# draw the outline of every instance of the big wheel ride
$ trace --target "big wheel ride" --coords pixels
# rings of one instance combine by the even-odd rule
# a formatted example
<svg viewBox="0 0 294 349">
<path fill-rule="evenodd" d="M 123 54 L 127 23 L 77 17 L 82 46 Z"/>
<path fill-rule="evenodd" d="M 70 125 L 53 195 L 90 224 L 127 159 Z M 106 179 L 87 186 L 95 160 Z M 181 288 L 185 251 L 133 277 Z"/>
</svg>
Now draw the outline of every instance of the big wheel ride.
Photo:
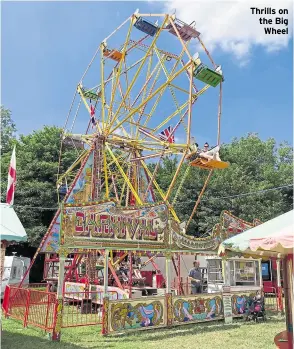
<svg viewBox="0 0 294 349">
<path fill-rule="evenodd" d="M 141 206 L 160 201 L 165 203 L 174 219 L 180 223 L 176 209 L 176 200 L 192 165 L 210 171 L 188 222 L 188 225 L 194 214 L 214 169 L 224 168 L 229 165 L 219 159 L 221 105 L 223 74 L 220 66 L 216 65 L 201 39 L 195 23 L 187 24 L 178 19 L 175 15 L 141 14 L 137 11 L 101 42 L 79 83 L 65 124 L 61 149 L 60 169 L 62 166 L 62 159 L 68 145 L 72 145 L 77 151 L 77 160 L 67 171 L 58 175 L 58 184 L 59 192 L 65 194 L 70 187 L 79 166 L 89 151 L 95 150 L 94 161 L 95 172 L 91 177 L 92 188 L 90 199 L 95 201 L 113 198 L 120 206 Z M 218 113 L 216 118 L 217 138 L 217 149 L 204 154 L 192 140 L 191 128 L 194 121 L 193 112 L 197 107 L 197 100 L 210 89 L 219 86 Z M 163 158 L 174 155 L 178 158 L 177 167 L 167 188 L 163 190 L 158 183 L 158 171 Z M 180 171 L 185 161 L 189 164 L 183 177 L 179 178 Z M 193 44 L 198 42 L 201 52 L 192 53 Z M 208 64 L 203 64 L 201 55 L 207 60 Z M 86 131 L 81 127 L 87 123 Z M 176 181 L 180 181 L 176 191 Z"/>
</svg>

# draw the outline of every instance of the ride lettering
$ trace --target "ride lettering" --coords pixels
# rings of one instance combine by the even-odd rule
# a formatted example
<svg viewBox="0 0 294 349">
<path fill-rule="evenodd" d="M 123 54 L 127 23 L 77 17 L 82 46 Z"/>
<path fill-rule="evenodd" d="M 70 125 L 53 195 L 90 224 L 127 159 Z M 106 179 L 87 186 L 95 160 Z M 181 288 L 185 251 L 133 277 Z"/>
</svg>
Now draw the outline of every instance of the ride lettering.
<svg viewBox="0 0 294 349">
<path fill-rule="evenodd" d="M 73 235 L 76 237 L 100 238 L 124 240 L 137 240 L 158 241 L 158 232 L 156 228 L 154 228 L 154 221 L 149 219 L 130 218 L 123 216 L 115 216 L 104 214 L 98 214 L 94 213 L 86 214 L 81 211 L 75 212 L 74 220 L 75 224 Z"/>
</svg>

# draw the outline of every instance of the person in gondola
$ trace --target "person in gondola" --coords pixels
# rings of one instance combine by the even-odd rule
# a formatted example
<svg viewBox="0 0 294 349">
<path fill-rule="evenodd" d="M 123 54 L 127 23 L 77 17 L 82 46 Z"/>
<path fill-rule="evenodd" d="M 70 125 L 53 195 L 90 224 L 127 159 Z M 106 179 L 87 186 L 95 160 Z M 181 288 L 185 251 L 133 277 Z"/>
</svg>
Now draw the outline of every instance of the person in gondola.
<svg viewBox="0 0 294 349">
<path fill-rule="evenodd" d="M 219 151 L 220 147 L 218 146 L 209 149 L 209 145 L 207 141 L 201 150 L 198 148 L 198 144 L 196 143 L 192 143 L 189 148 L 190 152 L 190 154 L 188 154 L 186 158 L 191 162 L 197 159 L 197 158 L 201 158 L 209 160 L 214 160 L 221 161 L 220 157 L 219 156 Z"/>
<path fill-rule="evenodd" d="M 220 147 L 218 146 L 216 146 L 212 148 L 209 150 L 209 144 L 206 142 L 202 151 L 202 152 L 199 153 L 199 156 L 208 160 L 214 160 L 221 161 L 220 157 L 219 156 L 219 151 Z"/>
<path fill-rule="evenodd" d="M 193 161 L 194 160 L 198 157 L 200 152 L 198 148 L 198 144 L 195 141 L 194 137 L 192 137 L 191 140 L 191 144 L 189 146 L 188 155 L 186 157 L 189 161 Z"/>
</svg>

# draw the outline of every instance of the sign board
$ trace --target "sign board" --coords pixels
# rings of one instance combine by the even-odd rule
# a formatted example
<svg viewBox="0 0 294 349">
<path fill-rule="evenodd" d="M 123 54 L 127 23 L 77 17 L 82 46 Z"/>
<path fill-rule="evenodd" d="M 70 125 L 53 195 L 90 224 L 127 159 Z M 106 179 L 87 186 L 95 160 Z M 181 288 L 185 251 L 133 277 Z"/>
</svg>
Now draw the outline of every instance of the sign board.
<svg viewBox="0 0 294 349">
<path fill-rule="evenodd" d="M 117 248 L 124 249 L 133 248 L 139 250 L 151 250 L 164 249 L 168 248 L 169 240 L 168 209 L 166 205 L 162 204 L 138 208 L 134 207 L 117 207 L 115 202 L 111 201 L 100 203 L 87 203 L 82 205 L 72 204 L 65 204 L 62 210 L 62 222 L 60 238 L 60 244 L 69 248 Z"/>
<path fill-rule="evenodd" d="M 233 322 L 232 305 L 232 297 L 230 293 L 231 291 L 231 289 L 229 285 L 224 285 L 222 290 L 223 294 L 222 295 L 223 303 L 224 319 L 226 324 L 229 324 Z"/>
<path fill-rule="evenodd" d="M 222 296 L 223 300 L 223 304 L 224 314 L 224 319 L 226 324 L 229 324 L 233 322 L 232 306 L 231 299 L 231 295 L 226 294 Z"/>
</svg>

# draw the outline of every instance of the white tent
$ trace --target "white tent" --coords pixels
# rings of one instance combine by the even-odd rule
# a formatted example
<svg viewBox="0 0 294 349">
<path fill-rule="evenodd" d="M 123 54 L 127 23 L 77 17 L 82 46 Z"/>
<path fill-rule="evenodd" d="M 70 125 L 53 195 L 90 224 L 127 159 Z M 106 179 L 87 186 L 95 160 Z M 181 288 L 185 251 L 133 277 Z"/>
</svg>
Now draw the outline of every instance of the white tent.
<svg viewBox="0 0 294 349">
<path fill-rule="evenodd" d="M 27 235 L 25 230 L 22 224 L 12 206 L 9 205 L 5 203 L 0 203 L 0 229 L 1 241 L 14 242 L 28 241 L 27 240 Z"/>
</svg>

